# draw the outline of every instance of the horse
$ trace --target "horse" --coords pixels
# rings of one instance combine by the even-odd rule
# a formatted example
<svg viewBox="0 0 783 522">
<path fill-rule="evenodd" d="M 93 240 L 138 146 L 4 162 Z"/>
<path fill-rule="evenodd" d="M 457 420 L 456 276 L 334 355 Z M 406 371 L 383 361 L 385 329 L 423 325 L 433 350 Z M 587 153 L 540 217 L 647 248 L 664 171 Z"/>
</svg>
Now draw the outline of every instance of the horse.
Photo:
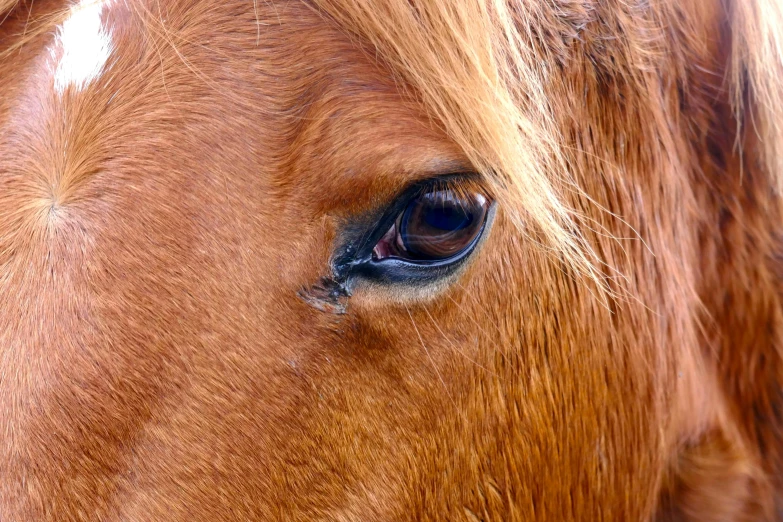
<svg viewBox="0 0 783 522">
<path fill-rule="evenodd" d="M 777 0 L 266 0 L 1 0 L 0 16 L 0 521 L 465 520 L 783 521 L 783 45 L 783 5 Z"/>
</svg>

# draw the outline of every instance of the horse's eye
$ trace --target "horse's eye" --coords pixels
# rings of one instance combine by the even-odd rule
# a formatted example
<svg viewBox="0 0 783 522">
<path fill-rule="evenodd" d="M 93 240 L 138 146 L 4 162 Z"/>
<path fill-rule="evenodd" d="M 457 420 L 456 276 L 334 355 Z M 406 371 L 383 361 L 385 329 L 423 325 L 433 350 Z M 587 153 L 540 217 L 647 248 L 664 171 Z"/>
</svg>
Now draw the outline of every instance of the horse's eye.
<svg viewBox="0 0 783 522">
<path fill-rule="evenodd" d="M 475 243 L 483 228 L 489 207 L 489 203 L 486 197 L 479 193 L 463 193 L 450 188 L 434 188 L 411 199 L 383 237 L 379 241 L 373 249 L 373 260 L 395 258 L 423 263 L 448 260 L 464 252 Z"/>
<path fill-rule="evenodd" d="M 376 285 L 402 285 L 424 291 L 432 284 L 457 273 L 474 252 L 491 225 L 495 212 L 495 204 L 469 175 L 454 175 L 435 179 L 412 186 L 399 196 L 379 219 L 367 227 L 346 228 L 346 241 L 333 260 L 335 280 L 346 281 L 348 291 L 356 284 L 366 281 Z"/>
</svg>

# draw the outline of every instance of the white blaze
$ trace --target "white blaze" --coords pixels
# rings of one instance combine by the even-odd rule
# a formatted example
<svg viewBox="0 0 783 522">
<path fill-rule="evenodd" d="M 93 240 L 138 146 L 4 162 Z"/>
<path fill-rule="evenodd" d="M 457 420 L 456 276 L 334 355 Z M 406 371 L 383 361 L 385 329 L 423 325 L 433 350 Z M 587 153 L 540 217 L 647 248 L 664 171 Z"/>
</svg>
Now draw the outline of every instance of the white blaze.
<svg viewBox="0 0 783 522">
<path fill-rule="evenodd" d="M 61 95 L 69 85 L 78 91 L 82 89 L 101 74 L 103 68 L 112 50 L 111 36 L 103 26 L 101 18 L 104 2 L 99 0 L 83 0 L 72 8 L 69 16 L 57 30 L 56 42 L 61 50 L 60 58 L 56 66 L 54 77 L 54 85 L 57 92 Z M 52 49 L 52 54 L 56 55 L 56 47 Z"/>
</svg>

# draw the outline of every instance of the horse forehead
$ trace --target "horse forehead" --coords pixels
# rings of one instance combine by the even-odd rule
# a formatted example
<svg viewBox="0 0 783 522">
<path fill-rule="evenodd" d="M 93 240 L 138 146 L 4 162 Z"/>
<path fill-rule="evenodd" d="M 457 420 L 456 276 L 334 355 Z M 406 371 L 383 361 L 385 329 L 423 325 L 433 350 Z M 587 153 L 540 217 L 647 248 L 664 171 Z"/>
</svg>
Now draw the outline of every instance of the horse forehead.
<svg viewBox="0 0 783 522">
<path fill-rule="evenodd" d="M 61 96 L 68 87 L 80 91 L 100 76 L 113 49 L 111 32 L 104 22 L 104 12 L 110 5 L 110 0 L 82 0 L 71 7 L 69 15 L 57 29 L 55 40 L 50 48 L 50 53 L 54 61 L 54 88 Z"/>
</svg>

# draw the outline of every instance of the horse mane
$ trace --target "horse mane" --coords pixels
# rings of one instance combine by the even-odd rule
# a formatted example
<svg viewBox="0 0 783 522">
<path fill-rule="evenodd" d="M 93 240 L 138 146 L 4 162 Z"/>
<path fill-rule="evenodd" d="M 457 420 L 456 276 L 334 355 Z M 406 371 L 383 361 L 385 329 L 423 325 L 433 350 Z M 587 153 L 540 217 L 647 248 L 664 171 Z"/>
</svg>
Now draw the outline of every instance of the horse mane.
<svg viewBox="0 0 783 522">
<path fill-rule="evenodd" d="M 524 235 L 553 250 L 580 272 L 594 275 L 594 255 L 577 230 L 577 213 L 564 202 L 563 193 L 580 192 L 569 172 L 561 144 L 562 140 L 545 87 L 550 75 L 557 74 L 557 64 L 567 42 L 577 37 L 579 29 L 589 21 L 590 10 L 579 5 L 569 8 L 562 19 L 547 19 L 548 26 L 557 26 L 562 38 L 559 46 L 550 46 L 551 38 L 533 31 L 549 13 L 530 2 L 439 2 L 314 0 L 316 7 L 334 18 L 343 29 L 365 41 L 398 78 L 401 85 L 410 86 L 426 110 L 459 145 L 472 163 L 488 182 Z M 537 225 L 537 235 L 530 224 Z"/>
<path fill-rule="evenodd" d="M 0 16 L 7 16 L 11 11 L 15 9 L 19 2 L 19 0 L 0 0 Z"/>
<path fill-rule="evenodd" d="M 753 130 L 760 142 L 760 156 L 769 176 L 775 180 L 778 190 L 783 189 L 783 80 L 783 4 L 775 0 L 755 0 L 751 1 L 735 1 L 731 3 L 732 38 L 731 71 L 732 101 L 737 121 L 741 123 L 747 110 Z"/>
</svg>

